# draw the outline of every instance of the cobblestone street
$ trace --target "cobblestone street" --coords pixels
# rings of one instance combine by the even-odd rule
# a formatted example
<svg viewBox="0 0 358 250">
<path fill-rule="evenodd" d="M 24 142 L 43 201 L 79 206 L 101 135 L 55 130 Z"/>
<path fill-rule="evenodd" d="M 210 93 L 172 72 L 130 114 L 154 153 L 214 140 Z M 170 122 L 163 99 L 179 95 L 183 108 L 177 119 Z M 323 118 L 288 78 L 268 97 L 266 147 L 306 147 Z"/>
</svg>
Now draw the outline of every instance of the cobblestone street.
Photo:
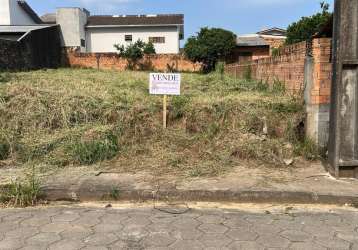
<svg viewBox="0 0 358 250">
<path fill-rule="evenodd" d="M 242 209 L 193 209 L 183 214 L 173 214 L 160 211 L 151 207 L 129 208 L 104 208 L 97 206 L 59 206 L 55 207 L 29 208 L 25 209 L 6 209 L 0 210 L 0 249 L 59 249 L 63 250 L 80 249 L 181 249 L 189 250 L 194 249 L 309 249 L 358 249 L 358 211 L 347 209 L 319 210 L 286 208 L 279 212 L 275 211 Z"/>
</svg>

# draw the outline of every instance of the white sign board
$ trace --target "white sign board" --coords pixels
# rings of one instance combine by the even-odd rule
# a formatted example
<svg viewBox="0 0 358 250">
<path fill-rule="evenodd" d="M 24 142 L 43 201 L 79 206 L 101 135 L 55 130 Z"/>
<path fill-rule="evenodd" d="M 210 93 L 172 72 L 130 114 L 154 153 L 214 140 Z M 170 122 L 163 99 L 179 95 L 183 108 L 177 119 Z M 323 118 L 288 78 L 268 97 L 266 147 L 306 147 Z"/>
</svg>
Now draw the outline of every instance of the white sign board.
<svg viewBox="0 0 358 250">
<path fill-rule="evenodd" d="M 167 73 L 150 73 L 150 83 L 149 90 L 150 94 L 157 95 L 180 95 L 181 78 L 181 74 Z"/>
</svg>

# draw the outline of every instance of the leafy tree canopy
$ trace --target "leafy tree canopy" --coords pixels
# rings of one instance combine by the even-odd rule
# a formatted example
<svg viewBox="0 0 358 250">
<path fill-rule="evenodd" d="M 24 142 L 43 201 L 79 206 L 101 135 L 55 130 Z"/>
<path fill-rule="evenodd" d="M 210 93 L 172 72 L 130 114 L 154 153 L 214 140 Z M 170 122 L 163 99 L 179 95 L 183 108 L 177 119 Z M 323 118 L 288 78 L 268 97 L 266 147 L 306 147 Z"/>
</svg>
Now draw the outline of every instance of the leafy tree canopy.
<svg viewBox="0 0 358 250">
<path fill-rule="evenodd" d="M 307 17 L 303 17 L 298 21 L 291 24 L 287 29 L 287 35 L 286 44 L 292 44 L 304 41 L 311 40 L 313 35 L 320 31 L 323 25 L 327 23 L 332 16 L 332 13 L 329 12 L 329 4 L 321 1 L 321 12 L 311 16 Z"/>
<path fill-rule="evenodd" d="M 236 35 L 230 31 L 218 28 L 210 28 L 205 27 L 198 32 L 196 36 L 190 37 L 185 45 L 184 50 L 185 54 L 190 61 L 196 62 L 200 62 L 204 64 L 204 71 L 207 72 L 212 71 L 218 61 L 223 60 L 232 53 L 236 46 Z"/>
</svg>

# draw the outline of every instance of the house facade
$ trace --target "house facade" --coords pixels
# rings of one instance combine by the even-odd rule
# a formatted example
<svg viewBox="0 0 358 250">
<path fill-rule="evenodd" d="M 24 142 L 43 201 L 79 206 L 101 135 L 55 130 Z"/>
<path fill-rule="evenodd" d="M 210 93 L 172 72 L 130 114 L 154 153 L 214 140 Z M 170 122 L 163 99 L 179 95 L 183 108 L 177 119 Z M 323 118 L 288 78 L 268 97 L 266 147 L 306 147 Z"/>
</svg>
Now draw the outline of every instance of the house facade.
<svg viewBox="0 0 358 250">
<path fill-rule="evenodd" d="M 58 8 L 56 13 L 46 14 L 40 18 L 25 1 L 11 0 L 0 0 L 0 39 L 7 39 L 18 40 L 25 34 L 34 30 L 48 27 L 57 26 L 59 29 L 62 47 L 74 49 L 80 52 L 99 53 L 117 52 L 114 45 L 117 44 L 126 46 L 138 40 L 153 43 L 157 54 L 178 54 L 180 50 L 180 41 L 184 36 L 184 15 L 179 14 L 171 15 L 119 15 L 105 16 L 91 15 L 88 10 L 81 8 Z"/>
<path fill-rule="evenodd" d="M 142 15 L 138 16 L 89 16 L 86 28 L 86 52 L 115 52 L 114 44 L 128 45 L 130 43 L 140 40 L 147 42 L 152 42 L 158 54 L 175 54 L 179 53 L 180 45 L 180 41 L 183 37 L 183 15 Z"/>
<path fill-rule="evenodd" d="M 271 56 L 273 49 L 281 47 L 285 43 L 286 37 L 286 31 L 282 29 L 278 28 L 272 28 L 266 29 L 261 31 L 254 34 L 240 35 L 237 36 L 237 46 L 234 54 L 231 59 L 232 62 L 241 62 L 250 60 L 254 60 L 262 58 Z"/>
<path fill-rule="evenodd" d="M 86 9 L 78 8 L 58 8 L 56 14 L 47 14 L 42 17 L 43 22 L 50 24 L 56 24 L 60 25 L 63 44 L 64 47 L 77 47 L 81 52 L 100 53 L 116 52 L 114 45 L 117 44 L 126 46 L 139 40 L 146 42 L 153 42 L 157 54 L 178 54 L 180 49 L 180 41 L 184 36 L 184 15 L 177 14 L 177 15 L 104 15 L 100 16 L 96 15 L 92 15 Z"/>
</svg>

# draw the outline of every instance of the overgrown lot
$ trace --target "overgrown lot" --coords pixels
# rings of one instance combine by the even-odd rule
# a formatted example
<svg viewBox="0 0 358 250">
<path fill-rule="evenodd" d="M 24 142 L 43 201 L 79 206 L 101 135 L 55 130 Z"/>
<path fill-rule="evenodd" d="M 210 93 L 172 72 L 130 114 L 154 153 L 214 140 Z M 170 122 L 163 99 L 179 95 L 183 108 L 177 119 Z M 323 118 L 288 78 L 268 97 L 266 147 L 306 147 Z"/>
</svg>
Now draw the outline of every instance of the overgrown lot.
<svg viewBox="0 0 358 250">
<path fill-rule="evenodd" d="M 0 159 L 3 163 L 24 166 L 39 164 L 43 170 L 74 165 L 95 165 L 101 168 L 109 168 L 121 172 L 128 171 L 132 172 L 145 170 L 155 174 L 173 174 L 187 176 L 207 176 L 218 175 L 239 164 L 248 164 L 252 166 L 283 167 L 285 160 L 300 156 L 310 159 L 316 157 L 315 145 L 302 138 L 302 125 L 303 111 L 301 99 L 286 94 L 279 83 L 270 88 L 266 84 L 234 79 L 216 74 L 203 75 L 195 74 L 183 74 L 182 96 L 169 98 L 168 130 L 162 129 L 162 100 L 160 96 L 149 96 L 148 91 L 148 73 L 134 72 L 99 71 L 86 69 L 60 69 L 17 73 L 1 73 L 0 82 Z"/>
</svg>

